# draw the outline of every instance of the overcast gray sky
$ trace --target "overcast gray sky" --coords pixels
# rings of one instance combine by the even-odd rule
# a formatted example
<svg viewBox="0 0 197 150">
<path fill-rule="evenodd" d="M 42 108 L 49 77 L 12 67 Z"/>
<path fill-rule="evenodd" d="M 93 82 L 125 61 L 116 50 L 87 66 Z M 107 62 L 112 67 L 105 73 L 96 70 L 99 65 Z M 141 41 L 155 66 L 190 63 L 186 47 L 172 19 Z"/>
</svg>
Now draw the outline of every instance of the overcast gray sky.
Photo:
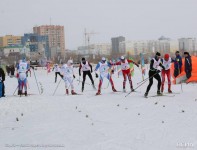
<svg viewBox="0 0 197 150">
<path fill-rule="evenodd" d="M 58 25 L 64 25 L 65 29 L 66 48 L 75 49 L 80 45 L 84 44 L 83 34 L 86 27 L 88 31 L 98 32 L 99 34 L 92 36 L 90 43 L 97 42 L 110 42 L 111 37 L 121 35 L 126 37 L 126 40 L 131 40 L 156 39 L 162 35 L 174 39 L 182 37 L 197 37 L 197 0 L 0 0 L 0 36 L 8 34 L 19 35 L 24 35 L 22 34 L 32 32 L 32 26 L 50 24 L 50 16 L 52 19 L 52 24 Z"/>
</svg>

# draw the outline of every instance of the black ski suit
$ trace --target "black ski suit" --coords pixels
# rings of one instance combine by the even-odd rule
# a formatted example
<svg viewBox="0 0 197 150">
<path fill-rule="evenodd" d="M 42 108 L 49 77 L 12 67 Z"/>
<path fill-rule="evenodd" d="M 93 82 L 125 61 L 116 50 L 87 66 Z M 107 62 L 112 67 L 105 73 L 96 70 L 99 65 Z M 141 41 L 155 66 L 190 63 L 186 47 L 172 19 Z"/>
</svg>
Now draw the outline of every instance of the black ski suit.
<svg viewBox="0 0 197 150">
<path fill-rule="evenodd" d="M 157 92 L 160 92 L 161 82 L 161 78 L 159 74 L 160 72 L 160 70 L 157 70 L 157 69 L 153 67 L 154 63 L 154 59 L 152 59 L 150 63 L 149 78 L 149 84 L 147 88 L 146 93 L 148 93 L 149 92 L 151 87 L 153 83 L 153 78 L 155 78 L 158 82 L 157 88 Z M 163 65 L 160 63 L 159 66 L 165 69 Z M 155 58 L 156 61 L 160 61 L 158 60 Z"/>
<path fill-rule="evenodd" d="M 92 85 L 94 85 L 94 81 L 93 80 L 91 72 L 92 74 L 92 66 L 88 61 L 88 64 L 90 68 L 90 70 L 84 71 L 83 70 L 83 75 L 82 88 L 83 91 L 84 87 L 85 81 L 86 79 L 86 75 L 88 75 L 92 83 Z M 79 75 L 81 76 L 82 63 L 84 62 L 81 62 L 79 68 Z"/>
</svg>

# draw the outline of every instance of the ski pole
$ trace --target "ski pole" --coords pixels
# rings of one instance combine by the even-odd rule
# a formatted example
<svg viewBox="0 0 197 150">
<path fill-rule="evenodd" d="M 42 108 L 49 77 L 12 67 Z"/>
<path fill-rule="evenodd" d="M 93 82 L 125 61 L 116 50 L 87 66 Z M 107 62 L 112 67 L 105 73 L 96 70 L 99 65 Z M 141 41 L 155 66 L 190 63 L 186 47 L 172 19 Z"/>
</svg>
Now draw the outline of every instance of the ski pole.
<svg viewBox="0 0 197 150">
<path fill-rule="evenodd" d="M 13 94 L 14 95 L 18 88 L 18 86 L 17 86 Z"/>
<path fill-rule="evenodd" d="M 145 82 L 149 80 L 147 80 L 143 82 L 134 89 L 134 91 L 137 89 L 145 83 L 147 83 Z M 159 73 L 160 72 L 157 72 L 150 77 L 149 78 L 149 79 L 154 77 L 155 75 Z M 124 96 L 126 97 L 132 93 L 133 91 L 130 91 L 129 93 Z"/>
<path fill-rule="evenodd" d="M 77 79 L 78 82 L 79 80 L 79 84 L 81 82 L 84 82 Z M 89 83 L 85 83 L 83 84 L 92 85 Z"/>
<path fill-rule="evenodd" d="M 36 82 L 39 93 L 40 95 L 40 90 L 38 84 L 36 76 L 34 69 L 33 70 L 33 71 Z"/>
<path fill-rule="evenodd" d="M 137 84 L 141 84 L 143 82 L 150 79 L 149 78 L 148 76 L 147 78 L 137 83 Z"/>
<path fill-rule="evenodd" d="M 58 85 L 57 85 L 55 90 L 53 94 L 53 97 L 55 95 L 56 91 L 59 86 L 60 83 L 62 79 L 62 77 L 58 83 Z"/>
<path fill-rule="evenodd" d="M 77 81 L 79 81 L 78 86 L 80 83 L 80 75 L 79 78 Z"/>
</svg>

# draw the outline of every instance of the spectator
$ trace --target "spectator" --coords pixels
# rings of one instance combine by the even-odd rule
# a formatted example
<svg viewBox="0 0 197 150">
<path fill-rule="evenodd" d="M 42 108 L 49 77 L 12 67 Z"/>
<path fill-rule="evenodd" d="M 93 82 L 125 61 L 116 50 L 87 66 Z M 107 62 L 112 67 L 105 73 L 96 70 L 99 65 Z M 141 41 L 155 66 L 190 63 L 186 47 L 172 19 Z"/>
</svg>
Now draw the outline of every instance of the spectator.
<svg viewBox="0 0 197 150">
<path fill-rule="evenodd" d="M 192 60 L 190 54 L 188 52 L 184 52 L 185 62 L 185 71 L 187 79 L 189 79 L 191 77 L 192 67 Z"/>
<path fill-rule="evenodd" d="M 4 83 L 5 79 L 5 75 L 4 71 L 0 65 L 0 81 L 2 84 L 2 89 L 1 88 L 0 90 L 2 90 L 2 96 L 1 94 L 0 97 L 5 97 L 5 88 Z"/>
<path fill-rule="evenodd" d="M 179 53 L 179 51 L 175 51 L 177 52 L 175 53 L 176 57 L 174 61 L 174 77 L 176 77 L 181 73 L 182 63 L 182 59 Z"/>
</svg>

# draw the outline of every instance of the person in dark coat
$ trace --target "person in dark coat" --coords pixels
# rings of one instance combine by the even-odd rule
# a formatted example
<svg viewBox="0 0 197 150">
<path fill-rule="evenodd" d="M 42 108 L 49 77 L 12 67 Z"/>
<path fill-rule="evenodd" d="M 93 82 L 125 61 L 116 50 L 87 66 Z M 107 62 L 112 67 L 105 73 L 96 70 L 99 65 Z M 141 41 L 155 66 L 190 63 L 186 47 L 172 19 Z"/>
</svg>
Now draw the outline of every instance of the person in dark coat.
<svg viewBox="0 0 197 150">
<path fill-rule="evenodd" d="M 181 71 L 182 65 L 182 58 L 179 53 L 179 51 L 176 51 L 175 55 L 176 55 L 175 59 L 174 60 L 174 77 L 176 77 L 180 74 L 182 70 Z"/>
<path fill-rule="evenodd" d="M 185 62 L 185 71 L 187 79 L 189 79 L 191 77 L 192 67 L 192 60 L 190 54 L 188 52 L 184 52 Z"/>
<path fill-rule="evenodd" d="M 0 65 L 0 82 L 2 82 L 2 97 L 5 97 L 5 88 L 4 83 L 5 79 L 5 75 L 4 71 Z"/>
</svg>

